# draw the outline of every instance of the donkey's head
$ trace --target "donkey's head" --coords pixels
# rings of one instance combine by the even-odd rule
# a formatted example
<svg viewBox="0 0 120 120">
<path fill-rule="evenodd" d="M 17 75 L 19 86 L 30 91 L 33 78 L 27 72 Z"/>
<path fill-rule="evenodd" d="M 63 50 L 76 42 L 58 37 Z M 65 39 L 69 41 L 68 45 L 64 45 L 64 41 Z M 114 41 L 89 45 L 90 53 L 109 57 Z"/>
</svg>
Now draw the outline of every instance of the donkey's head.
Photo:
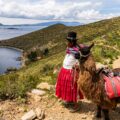
<svg viewBox="0 0 120 120">
<path fill-rule="evenodd" d="M 86 61 L 90 55 L 91 51 L 91 49 L 94 45 L 94 43 L 92 43 L 92 44 L 88 46 L 80 47 L 79 48 L 80 60 L 79 58 L 80 62 L 81 63 L 82 63 Z"/>
</svg>

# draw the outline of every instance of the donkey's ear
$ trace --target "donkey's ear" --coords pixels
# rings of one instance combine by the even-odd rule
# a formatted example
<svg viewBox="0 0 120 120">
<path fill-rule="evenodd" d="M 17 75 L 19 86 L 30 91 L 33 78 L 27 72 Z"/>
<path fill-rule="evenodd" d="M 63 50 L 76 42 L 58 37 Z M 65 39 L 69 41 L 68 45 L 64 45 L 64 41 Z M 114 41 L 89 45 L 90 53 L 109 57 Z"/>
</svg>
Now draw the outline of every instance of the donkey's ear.
<svg viewBox="0 0 120 120">
<path fill-rule="evenodd" d="M 94 45 L 94 43 L 92 43 L 89 47 L 90 50 Z"/>
</svg>

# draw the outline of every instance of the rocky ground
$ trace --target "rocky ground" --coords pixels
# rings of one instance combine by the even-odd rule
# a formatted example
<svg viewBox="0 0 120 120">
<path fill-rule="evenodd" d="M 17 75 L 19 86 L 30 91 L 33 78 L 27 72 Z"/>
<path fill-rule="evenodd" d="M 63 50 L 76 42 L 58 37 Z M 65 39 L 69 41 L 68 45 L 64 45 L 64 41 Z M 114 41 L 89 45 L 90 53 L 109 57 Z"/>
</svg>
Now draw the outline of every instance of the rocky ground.
<svg viewBox="0 0 120 120">
<path fill-rule="evenodd" d="M 96 106 L 92 103 L 89 101 L 88 101 L 85 99 L 80 102 L 79 101 L 80 109 L 78 112 L 74 113 L 70 113 L 69 109 L 65 108 L 61 105 L 61 101 L 55 98 L 55 96 L 48 91 L 46 91 L 46 94 L 40 95 L 37 90 L 37 94 L 36 95 L 34 91 L 32 94 L 32 92 L 28 94 L 27 101 L 21 100 L 23 99 L 11 101 L 9 100 L 5 101 L 1 101 L 0 104 L 0 120 L 21 120 L 22 116 L 25 116 L 23 115 L 31 110 L 35 110 L 37 108 L 42 109 L 40 110 L 44 111 L 45 116 L 44 120 L 98 120 L 94 118 L 95 110 L 96 110 Z M 120 120 L 120 107 L 118 106 L 115 112 L 111 110 L 110 113 L 111 120 Z M 33 119 L 36 120 L 41 120 L 39 119 Z"/>
</svg>

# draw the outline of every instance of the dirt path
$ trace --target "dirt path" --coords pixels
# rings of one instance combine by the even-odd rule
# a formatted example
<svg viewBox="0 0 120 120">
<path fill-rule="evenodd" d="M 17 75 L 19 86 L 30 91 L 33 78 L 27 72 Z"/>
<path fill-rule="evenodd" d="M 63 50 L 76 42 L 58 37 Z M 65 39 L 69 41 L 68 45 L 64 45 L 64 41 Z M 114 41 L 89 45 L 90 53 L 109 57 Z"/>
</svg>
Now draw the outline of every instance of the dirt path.
<svg viewBox="0 0 120 120">
<path fill-rule="evenodd" d="M 119 55 L 118 59 L 113 62 L 113 68 L 120 68 L 120 57 Z"/>
<path fill-rule="evenodd" d="M 9 101 L 0 102 L 0 120 L 20 120 L 21 116 L 26 112 L 30 110 L 35 108 L 40 107 L 40 108 L 45 110 L 45 118 L 44 120 L 97 120 L 97 119 L 95 119 L 94 116 L 96 108 L 96 106 L 92 103 L 84 99 L 80 105 L 81 107 L 80 111 L 79 111 L 75 113 L 71 113 L 70 114 L 69 109 L 63 107 L 59 101 L 55 98 L 49 98 L 48 96 L 44 96 L 41 101 L 37 102 L 36 102 L 31 99 L 30 98 L 26 104 L 19 104 L 18 102 L 14 101 Z M 120 120 L 120 112 L 117 111 L 120 111 L 120 107 L 118 107 L 116 111 L 110 111 L 110 114 L 111 120 Z M 102 119 L 98 119 L 99 120 L 103 120 Z"/>
</svg>

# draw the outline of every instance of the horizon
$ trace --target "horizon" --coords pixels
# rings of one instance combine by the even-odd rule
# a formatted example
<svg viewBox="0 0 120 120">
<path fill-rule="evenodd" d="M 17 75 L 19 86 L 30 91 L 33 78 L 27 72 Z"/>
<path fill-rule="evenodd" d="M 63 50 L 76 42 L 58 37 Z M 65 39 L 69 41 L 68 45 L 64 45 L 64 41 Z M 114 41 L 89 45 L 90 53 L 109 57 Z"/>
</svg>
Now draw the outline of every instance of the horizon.
<svg viewBox="0 0 120 120">
<path fill-rule="evenodd" d="M 40 20 L 26 19 L 15 18 L 17 19 L 14 18 L 14 20 L 17 22 L 15 23 L 14 21 L 14 24 L 11 23 L 9 24 L 6 22 L 2 22 L 4 23 L 0 22 L 0 24 L 5 25 L 25 25 L 23 24 L 30 25 L 31 25 L 43 23 L 54 22 L 59 22 L 57 23 L 64 22 L 69 22 L 67 23 L 72 22 L 70 23 L 75 22 L 82 24 L 87 24 L 103 21 L 101 20 L 106 20 L 115 18 L 120 17 L 120 16 L 115 16 L 117 17 L 113 17 L 100 20 L 92 21 L 93 22 L 89 21 L 86 23 L 82 23 L 76 20 L 72 21 L 74 20 Z M 15 20 L 23 20 L 25 21 L 23 22 L 19 22 Z M 5 17 L 5 19 L 6 19 L 6 18 Z M 28 22 L 25 22 L 26 21 Z"/>
<path fill-rule="evenodd" d="M 20 18 L 14 18 L 14 21 L 18 20 L 17 21 L 24 20 L 24 22 L 20 22 L 18 23 L 16 22 L 16 23 L 14 22 L 14 24 L 7 24 L 7 22 L 3 21 L 3 22 L 0 22 L 0 24 L 2 24 L 2 25 L 23 25 L 23 24 L 30 24 L 30 25 L 33 25 L 33 24 L 39 24 L 39 23 L 58 22 L 59 23 L 59 22 L 77 22 L 80 23 L 79 21 L 75 21 L 75 20 L 74 21 L 73 20 L 33 20 L 33 19 L 20 19 Z M 7 20 L 7 18 L 3 18 Z M 8 18 L 11 19 L 11 18 Z M 0 18 L 1 19 L 1 18 Z M 81 24 L 82 24 L 82 23 Z"/>
<path fill-rule="evenodd" d="M 56 21 L 75 22 L 79 22 L 85 24 L 94 22 L 102 20 L 120 16 L 120 1 L 118 0 L 100 0 L 102 1 L 96 0 L 75 0 L 77 1 L 71 0 L 65 0 L 67 1 L 61 0 L 11 0 L 0 0 L 0 23 L 10 25 L 16 24 L 14 25 L 21 24 L 32 24 L 45 22 L 52 21 Z"/>
</svg>

